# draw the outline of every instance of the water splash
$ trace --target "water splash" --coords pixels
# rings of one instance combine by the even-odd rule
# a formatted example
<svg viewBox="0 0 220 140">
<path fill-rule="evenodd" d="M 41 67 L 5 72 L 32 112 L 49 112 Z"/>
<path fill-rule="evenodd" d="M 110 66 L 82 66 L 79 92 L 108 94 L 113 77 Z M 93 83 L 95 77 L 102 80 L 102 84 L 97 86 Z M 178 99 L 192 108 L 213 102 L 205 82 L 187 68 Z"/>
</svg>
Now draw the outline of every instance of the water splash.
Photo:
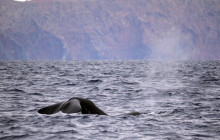
<svg viewBox="0 0 220 140">
<path fill-rule="evenodd" d="M 192 48 L 193 44 L 193 36 L 188 32 L 184 32 L 180 29 L 175 27 L 172 27 L 159 36 L 158 39 L 154 40 L 152 43 L 152 52 L 151 57 L 154 59 L 173 60 L 189 60 L 191 57 L 193 52 Z"/>
</svg>

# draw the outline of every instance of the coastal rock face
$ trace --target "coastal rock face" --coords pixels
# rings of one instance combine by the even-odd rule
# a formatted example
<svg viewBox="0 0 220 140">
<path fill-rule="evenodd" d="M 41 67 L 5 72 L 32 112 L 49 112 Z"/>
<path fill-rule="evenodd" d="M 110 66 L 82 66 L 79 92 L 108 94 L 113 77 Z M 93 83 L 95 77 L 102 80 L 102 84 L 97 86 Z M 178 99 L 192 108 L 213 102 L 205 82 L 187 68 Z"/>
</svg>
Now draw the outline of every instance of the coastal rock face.
<svg viewBox="0 0 220 140">
<path fill-rule="evenodd" d="M 97 0 L 35 0 L 24 2 L 19 2 L 7 0 L 0 0 L 0 59 L 29 59 L 33 60 L 40 59 L 64 59 L 120 59 L 124 60 L 131 59 L 179 59 L 183 60 L 188 59 L 220 59 L 220 0 L 180 0 L 176 1 L 170 0 L 140 0 L 136 1 L 130 0 L 107 0 L 103 1 Z"/>
<path fill-rule="evenodd" d="M 62 59 L 65 50 L 64 50 L 62 41 L 58 38 L 56 37 L 52 34 L 38 27 L 34 20 L 33 20 L 26 22 L 24 27 L 23 23 L 19 24 L 13 29 L 9 28 L 7 31 L 0 34 L 0 43 L 1 41 L 0 48 L 1 52 L 0 50 L 1 59 L 18 59 L 22 60 L 29 59 L 33 60 L 52 59 Z"/>
</svg>

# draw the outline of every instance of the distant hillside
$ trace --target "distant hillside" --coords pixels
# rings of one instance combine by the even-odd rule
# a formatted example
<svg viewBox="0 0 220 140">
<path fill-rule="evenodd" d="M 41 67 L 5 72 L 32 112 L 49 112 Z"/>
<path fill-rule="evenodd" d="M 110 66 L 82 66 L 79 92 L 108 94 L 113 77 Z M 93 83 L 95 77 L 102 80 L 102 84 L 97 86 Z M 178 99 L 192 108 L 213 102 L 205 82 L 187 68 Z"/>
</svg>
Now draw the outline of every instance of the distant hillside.
<svg viewBox="0 0 220 140">
<path fill-rule="evenodd" d="M 0 0 L 0 59 L 29 59 L 33 60 L 44 59 L 50 59 L 54 60 L 65 59 L 121 59 L 123 60 L 132 59 L 220 59 L 220 0 L 34 0 L 26 2 L 18 2 L 7 0 Z"/>
</svg>

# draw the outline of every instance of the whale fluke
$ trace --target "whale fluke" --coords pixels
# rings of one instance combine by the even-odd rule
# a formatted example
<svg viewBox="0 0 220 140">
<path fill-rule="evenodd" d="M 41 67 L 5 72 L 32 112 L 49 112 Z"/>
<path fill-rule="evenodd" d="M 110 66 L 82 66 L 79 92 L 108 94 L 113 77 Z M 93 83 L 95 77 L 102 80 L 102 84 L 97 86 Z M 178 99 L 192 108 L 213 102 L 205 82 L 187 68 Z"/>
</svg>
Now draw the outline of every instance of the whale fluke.
<svg viewBox="0 0 220 140">
<path fill-rule="evenodd" d="M 60 111 L 64 113 L 70 114 L 71 113 L 76 113 L 81 112 L 83 114 L 93 114 L 104 115 L 108 115 L 100 109 L 91 101 L 87 99 L 79 98 L 75 97 L 73 98 L 72 98 L 67 101 L 62 102 L 45 107 L 39 110 L 38 111 L 39 114 L 48 114 L 46 115 L 54 114 Z"/>
<path fill-rule="evenodd" d="M 49 115 L 57 113 L 60 111 L 64 113 L 70 114 L 71 113 L 76 113 L 81 112 L 83 114 L 94 114 L 103 115 L 107 115 L 107 114 L 95 105 L 91 100 L 75 97 L 73 98 L 72 98 L 67 101 L 65 101 L 58 103 L 42 108 L 39 110 L 38 111 L 39 114 L 45 114 Z M 137 116 L 135 115 L 140 115 L 140 113 L 135 111 L 133 112 L 132 112 L 124 114 L 122 115 L 132 115 Z"/>
<path fill-rule="evenodd" d="M 43 108 L 39 110 L 38 109 L 38 113 L 43 114 L 49 114 L 47 115 L 51 114 L 54 114 L 60 111 L 62 107 L 62 106 L 64 103 L 65 102 L 61 102 L 56 104 L 54 104 Z"/>
</svg>

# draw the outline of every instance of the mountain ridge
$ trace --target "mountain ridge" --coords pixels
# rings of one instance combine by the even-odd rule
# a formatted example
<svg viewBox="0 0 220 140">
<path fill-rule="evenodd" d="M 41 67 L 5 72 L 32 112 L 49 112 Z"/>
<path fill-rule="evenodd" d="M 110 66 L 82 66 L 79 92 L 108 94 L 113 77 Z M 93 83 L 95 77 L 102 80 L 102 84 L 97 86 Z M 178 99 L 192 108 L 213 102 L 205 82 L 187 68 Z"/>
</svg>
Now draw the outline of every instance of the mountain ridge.
<svg viewBox="0 0 220 140">
<path fill-rule="evenodd" d="M 52 59 L 60 60 L 77 59 L 119 59 L 123 60 L 134 59 L 175 59 L 179 60 L 198 59 L 220 59 L 220 6 L 220 1 L 216 0 L 193 0 L 180 0 L 176 1 L 168 0 L 164 1 L 158 0 L 154 1 L 150 0 L 145 1 L 143 0 L 134 1 L 130 0 L 108 0 L 104 1 L 94 0 L 85 0 L 81 1 L 73 0 L 65 0 L 61 1 L 57 0 L 34 0 L 26 2 L 19 2 L 4 0 L 0 1 L 0 22 L 2 26 L 0 28 L 0 59 L 23 59 L 27 60 Z"/>
</svg>

